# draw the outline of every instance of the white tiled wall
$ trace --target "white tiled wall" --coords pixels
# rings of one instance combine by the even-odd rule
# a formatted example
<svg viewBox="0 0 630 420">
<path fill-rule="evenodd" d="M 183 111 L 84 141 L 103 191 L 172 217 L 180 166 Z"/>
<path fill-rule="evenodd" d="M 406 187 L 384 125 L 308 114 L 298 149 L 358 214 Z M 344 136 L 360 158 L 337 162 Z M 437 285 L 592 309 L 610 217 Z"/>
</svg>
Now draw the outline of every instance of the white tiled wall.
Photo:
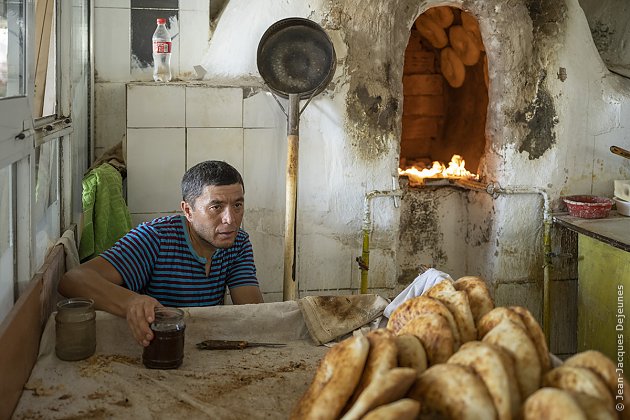
<svg viewBox="0 0 630 420">
<path fill-rule="evenodd" d="M 185 128 L 165 128 L 127 128 L 127 180 L 128 206 L 131 213 L 145 213 L 174 212 L 178 211 L 181 198 L 181 192 L 180 183 L 182 175 L 185 171 Z"/>
<path fill-rule="evenodd" d="M 186 155 L 187 169 L 205 160 L 222 160 L 229 163 L 243 174 L 243 128 L 187 128 L 187 136 Z"/>
<path fill-rule="evenodd" d="M 243 127 L 243 91 L 239 88 L 226 88 L 192 87 L 186 87 L 186 127 Z"/>
<path fill-rule="evenodd" d="M 127 127 L 185 127 L 185 101 L 186 90 L 183 85 L 176 85 L 160 84 L 158 85 L 128 85 L 127 90 Z"/>
</svg>

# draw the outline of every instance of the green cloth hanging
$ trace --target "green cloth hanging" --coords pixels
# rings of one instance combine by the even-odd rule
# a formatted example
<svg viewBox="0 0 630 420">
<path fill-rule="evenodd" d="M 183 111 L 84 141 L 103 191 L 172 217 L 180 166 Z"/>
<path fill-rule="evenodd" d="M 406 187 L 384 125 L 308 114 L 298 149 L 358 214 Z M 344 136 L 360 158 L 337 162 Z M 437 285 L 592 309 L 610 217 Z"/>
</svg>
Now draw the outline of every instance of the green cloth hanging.
<svg viewBox="0 0 630 420">
<path fill-rule="evenodd" d="M 127 233 L 132 227 L 130 214 L 122 194 L 122 177 L 118 170 L 108 163 L 103 163 L 89 172 L 82 180 L 83 192 L 82 191 L 83 223 L 79 251 L 79 257 L 82 262 L 93 258 L 112 246 L 115 242 Z"/>
</svg>

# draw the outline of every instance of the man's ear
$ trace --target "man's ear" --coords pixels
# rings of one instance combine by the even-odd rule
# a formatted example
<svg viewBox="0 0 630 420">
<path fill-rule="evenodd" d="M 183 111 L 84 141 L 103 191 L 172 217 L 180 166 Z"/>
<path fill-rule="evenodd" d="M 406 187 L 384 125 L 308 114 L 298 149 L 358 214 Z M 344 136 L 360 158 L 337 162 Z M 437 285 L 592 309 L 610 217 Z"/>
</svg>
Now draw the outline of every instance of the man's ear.
<svg viewBox="0 0 630 420">
<path fill-rule="evenodd" d="M 186 218 L 190 221 L 192 217 L 192 210 L 193 210 L 189 203 L 188 203 L 185 201 L 181 201 L 180 206 Z"/>
</svg>

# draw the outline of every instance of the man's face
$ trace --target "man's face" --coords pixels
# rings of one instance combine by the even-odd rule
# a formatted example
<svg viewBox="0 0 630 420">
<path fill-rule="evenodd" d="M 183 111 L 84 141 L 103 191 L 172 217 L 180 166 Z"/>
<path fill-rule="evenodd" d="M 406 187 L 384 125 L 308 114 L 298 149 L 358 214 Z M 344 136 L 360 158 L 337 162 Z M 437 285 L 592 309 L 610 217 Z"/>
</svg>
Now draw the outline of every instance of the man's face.
<svg viewBox="0 0 630 420">
<path fill-rule="evenodd" d="M 204 187 L 202 194 L 194 201 L 194 207 L 182 200 L 181 207 L 192 229 L 201 239 L 214 248 L 227 248 L 233 245 L 243 217 L 244 207 L 244 194 L 242 184 L 235 184 L 218 186 L 214 185 Z"/>
</svg>

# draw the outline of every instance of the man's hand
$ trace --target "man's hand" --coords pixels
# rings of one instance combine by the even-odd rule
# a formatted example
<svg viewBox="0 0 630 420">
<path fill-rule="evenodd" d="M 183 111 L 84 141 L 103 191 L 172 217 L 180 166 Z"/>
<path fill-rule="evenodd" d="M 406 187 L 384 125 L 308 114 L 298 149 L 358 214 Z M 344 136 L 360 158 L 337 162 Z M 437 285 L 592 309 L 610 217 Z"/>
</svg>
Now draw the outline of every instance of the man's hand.
<svg viewBox="0 0 630 420">
<path fill-rule="evenodd" d="M 129 300 L 126 312 L 126 319 L 133 335 L 137 342 L 143 346 L 148 346 L 153 337 L 153 333 L 149 325 L 155 320 L 154 308 L 163 306 L 154 298 L 146 295 L 136 295 Z"/>
</svg>

